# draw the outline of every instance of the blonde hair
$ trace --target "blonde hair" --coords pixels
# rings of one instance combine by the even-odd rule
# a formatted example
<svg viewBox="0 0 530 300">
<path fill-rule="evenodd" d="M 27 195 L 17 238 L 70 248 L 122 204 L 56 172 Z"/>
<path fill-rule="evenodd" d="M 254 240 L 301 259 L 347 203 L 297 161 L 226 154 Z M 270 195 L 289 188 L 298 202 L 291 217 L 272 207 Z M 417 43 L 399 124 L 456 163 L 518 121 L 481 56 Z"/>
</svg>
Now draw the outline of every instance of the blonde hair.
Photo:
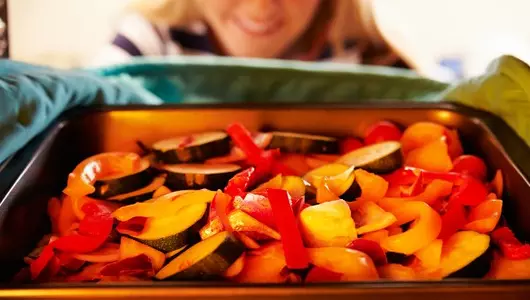
<svg viewBox="0 0 530 300">
<path fill-rule="evenodd" d="M 326 22 L 332 21 L 328 30 L 327 39 L 338 56 L 344 52 L 344 41 L 348 39 L 357 39 L 366 41 L 374 45 L 384 45 L 383 39 L 376 28 L 372 15 L 371 6 L 371 0 L 321 0 L 328 5 L 331 10 L 328 12 L 331 16 L 324 16 Z M 177 27 L 186 25 L 196 21 L 203 20 L 200 8 L 196 6 L 196 2 L 192 0 L 134 0 L 131 4 L 130 8 L 139 13 L 153 23 Z M 308 29 L 308 38 L 314 38 L 314 34 L 310 33 L 311 29 Z M 319 12 L 316 17 L 315 22 L 319 22 L 318 18 Z"/>
</svg>

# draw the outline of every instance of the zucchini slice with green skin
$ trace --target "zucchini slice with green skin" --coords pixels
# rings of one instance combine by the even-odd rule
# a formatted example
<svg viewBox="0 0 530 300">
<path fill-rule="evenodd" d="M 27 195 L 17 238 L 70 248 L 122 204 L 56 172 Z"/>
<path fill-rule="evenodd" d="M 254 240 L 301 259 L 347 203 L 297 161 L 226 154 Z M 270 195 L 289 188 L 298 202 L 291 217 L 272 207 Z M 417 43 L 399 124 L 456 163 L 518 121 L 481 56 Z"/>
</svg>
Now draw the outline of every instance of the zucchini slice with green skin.
<svg viewBox="0 0 530 300">
<path fill-rule="evenodd" d="M 157 160 L 167 164 L 192 163 L 204 162 L 207 159 L 218 156 L 223 156 L 229 154 L 231 149 L 229 136 L 225 133 L 221 131 L 217 132 L 209 132 L 178 137 L 157 142 L 152 146 L 152 150 L 155 155 Z"/>
<path fill-rule="evenodd" d="M 223 189 L 231 178 L 238 173 L 241 169 L 240 165 L 232 164 L 179 164 L 175 165 L 170 165 L 160 166 L 161 170 L 167 174 L 166 182 L 166 186 L 173 190 L 192 189 L 203 189 L 203 188 L 211 190 Z"/>
<path fill-rule="evenodd" d="M 113 201 L 126 204 L 130 204 L 134 203 L 141 202 L 152 199 L 155 192 L 157 190 L 164 185 L 165 181 L 165 176 L 159 176 L 154 179 L 151 183 L 146 186 L 134 191 L 127 193 L 111 197 L 106 200 Z"/>
<path fill-rule="evenodd" d="M 200 279 L 205 280 L 221 278 L 223 274 L 245 251 L 245 246 L 232 234 L 226 231 L 224 231 L 215 235 L 196 244 L 176 257 L 156 274 L 155 278 L 161 280 L 193 280 Z"/>
<path fill-rule="evenodd" d="M 401 167 L 403 163 L 403 159 L 401 151 L 401 143 L 394 141 L 389 141 L 367 146 L 357 149 L 342 156 L 336 162 L 357 168 L 366 170 L 366 171 L 378 174 L 382 174 L 389 173 Z"/>
<path fill-rule="evenodd" d="M 271 140 L 267 148 L 270 149 L 279 149 L 283 152 L 290 153 L 308 154 L 310 153 L 317 154 L 315 153 L 324 154 L 335 154 L 339 152 L 338 140 L 336 138 L 324 136 L 305 134 L 286 132 L 271 132 L 272 136 Z"/>
<path fill-rule="evenodd" d="M 139 233 L 137 232 L 119 231 L 124 234 L 140 242 L 165 253 L 176 250 L 200 240 L 200 236 L 198 230 L 205 224 L 208 208 L 208 203 L 200 203 L 187 206 L 183 208 L 174 216 L 158 218 L 148 218 L 143 230 Z"/>
<path fill-rule="evenodd" d="M 95 191 L 89 196 L 93 198 L 102 199 L 107 199 L 122 194 L 132 192 L 148 185 L 152 181 L 154 176 L 148 159 L 142 159 L 139 168 L 136 172 L 127 174 L 120 174 L 99 179 L 94 183 Z"/>
</svg>

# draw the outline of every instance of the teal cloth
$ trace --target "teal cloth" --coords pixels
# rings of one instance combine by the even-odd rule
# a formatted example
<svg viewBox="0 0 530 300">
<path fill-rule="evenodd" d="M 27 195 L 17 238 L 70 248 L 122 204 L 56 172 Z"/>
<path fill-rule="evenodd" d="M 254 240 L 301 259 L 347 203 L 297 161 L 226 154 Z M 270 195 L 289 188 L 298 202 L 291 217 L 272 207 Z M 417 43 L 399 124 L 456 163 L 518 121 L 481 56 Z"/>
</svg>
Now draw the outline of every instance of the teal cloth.
<svg viewBox="0 0 530 300">
<path fill-rule="evenodd" d="M 67 109 L 80 106 L 113 104 L 122 105 L 138 103 L 155 105 L 166 103 L 286 102 L 293 103 L 321 102 L 412 101 L 421 102 L 451 100 L 489 111 L 502 117 L 530 145 L 530 119 L 526 117 L 530 103 L 530 67 L 512 56 L 504 56 L 493 62 L 483 76 L 465 81 L 452 86 L 419 77 L 414 72 L 382 67 L 357 66 L 329 63 L 314 63 L 274 60 L 262 60 L 207 57 L 180 57 L 169 59 L 139 59 L 127 64 L 98 69 L 67 71 L 35 66 L 8 60 L 0 61 L 0 162 L 19 150 Z"/>
</svg>

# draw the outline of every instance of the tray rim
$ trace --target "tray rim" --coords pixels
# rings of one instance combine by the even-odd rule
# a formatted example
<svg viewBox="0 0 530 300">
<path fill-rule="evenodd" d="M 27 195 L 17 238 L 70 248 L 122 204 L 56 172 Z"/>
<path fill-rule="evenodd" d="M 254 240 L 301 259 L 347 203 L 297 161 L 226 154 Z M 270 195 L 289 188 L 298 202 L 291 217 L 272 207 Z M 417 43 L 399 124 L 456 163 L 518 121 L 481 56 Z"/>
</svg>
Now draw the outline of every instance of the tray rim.
<svg viewBox="0 0 530 300">
<path fill-rule="evenodd" d="M 360 295 L 374 291 L 384 294 L 388 292 L 409 293 L 438 293 L 485 292 L 530 293 L 530 279 L 516 280 L 455 279 L 436 281 L 373 281 L 353 283 L 329 283 L 305 285 L 246 284 L 195 282 L 157 282 L 154 286 L 152 282 L 147 285 L 139 283 L 121 284 L 32 284 L 21 285 L 0 284 L 0 298 L 32 297 L 38 295 L 59 297 L 81 295 L 89 291 L 93 297 L 125 297 L 132 293 L 151 298 L 153 290 L 164 291 L 165 297 L 176 296 L 184 292 L 193 296 L 220 296 L 219 292 L 230 294 L 237 290 L 239 296 L 267 295 L 271 296 L 292 294 L 323 295 L 339 294 L 344 295 Z M 0 165 L 0 182 L 2 182 L 2 172 L 14 165 L 23 165 L 22 169 L 15 177 L 15 181 L 9 183 L 5 195 L 1 195 L 1 204 L 33 162 L 33 155 L 44 144 L 51 142 L 51 133 L 60 130 L 72 118 L 79 115 L 113 111 L 166 110 L 222 110 L 226 109 L 249 110 L 261 110 L 292 109 L 296 110 L 341 109 L 407 109 L 414 110 L 441 109 L 464 115 L 473 121 L 483 125 L 501 145 L 501 149 L 525 181 L 529 186 L 530 169 L 522 171 L 499 140 L 498 130 L 506 131 L 508 137 L 530 152 L 530 147 L 500 118 L 489 112 L 450 102 L 428 103 L 408 103 L 387 101 L 375 103 L 320 103 L 292 104 L 270 103 L 261 104 L 253 103 L 246 104 L 236 103 L 210 104 L 175 104 L 155 106 L 149 105 L 129 105 L 95 106 L 70 109 L 62 114 L 24 148 L 14 155 L 24 154 L 30 160 L 24 161 L 11 157 Z M 96 296 L 92 291 L 98 291 Z"/>
</svg>

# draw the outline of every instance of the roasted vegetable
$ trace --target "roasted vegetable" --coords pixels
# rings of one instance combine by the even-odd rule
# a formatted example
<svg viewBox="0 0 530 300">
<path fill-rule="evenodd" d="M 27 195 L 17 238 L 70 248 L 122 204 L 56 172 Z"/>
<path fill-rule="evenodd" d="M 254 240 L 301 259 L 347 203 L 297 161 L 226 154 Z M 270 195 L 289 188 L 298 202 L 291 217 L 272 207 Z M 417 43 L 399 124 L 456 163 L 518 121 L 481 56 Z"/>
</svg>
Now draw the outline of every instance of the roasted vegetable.
<svg viewBox="0 0 530 300">
<path fill-rule="evenodd" d="M 378 174 L 383 174 L 392 172 L 401 167 L 403 160 L 401 152 L 401 146 L 399 142 L 393 141 L 387 141 L 363 147 L 346 154 L 339 158 L 336 162 L 343 164 Z"/>
<path fill-rule="evenodd" d="M 167 165 L 160 167 L 167 175 L 166 186 L 173 190 L 188 189 L 199 189 L 206 188 L 211 190 L 215 190 L 224 188 L 229 180 L 241 170 L 240 166 L 233 164 L 218 164 L 214 165 L 204 164 L 179 164 L 175 165 Z"/>
<path fill-rule="evenodd" d="M 357 237 L 354 220 L 350 217 L 351 213 L 348 204 L 343 200 L 336 200 L 309 207 L 303 210 L 299 216 L 299 227 L 303 237 L 305 245 L 309 247 L 345 247 Z"/>
<path fill-rule="evenodd" d="M 269 149 L 280 149 L 280 151 L 290 153 L 299 153 L 303 154 L 316 153 L 325 153 L 334 154 L 339 152 L 337 139 L 330 137 L 315 135 L 304 134 L 288 132 L 271 132 L 272 138 L 268 146 Z"/>
<path fill-rule="evenodd" d="M 314 248 L 308 249 L 310 260 L 313 265 L 342 274 L 340 281 L 346 281 L 373 280 L 378 279 L 377 271 L 371 258 L 363 252 L 346 248 L 334 247 L 325 247 L 323 248 Z"/>
<path fill-rule="evenodd" d="M 464 268 L 482 255 L 488 250 L 490 243 L 490 236 L 470 231 L 461 231 L 452 235 L 443 245 L 440 267 L 442 277 L 448 276 Z"/>
<path fill-rule="evenodd" d="M 220 278 L 223 274 L 243 253 L 245 248 L 241 242 L 231 233 L 224 231 L 213 236 L 196 244 L 180 254 L 170 262 L 155 275 L 155 278 L 161 280 L 183 280 L 206 279 L 211 279 Z"/>
<path fill-rule="evenodd" d="M 140 202 L 154 198 L 156 191 L 164 185 L 165 181 L 165 176 L 159 176 L 154 179 L 151 183 L 137 190 L 127 193 L 114 196 L 107 199 L 107 200 L 112 201 L 116 201 L 116 202 L 129 204 L 133 203 Z"/>
<path fill-rule="evenodd" d="M 203 162 L 208 159 L 213 157 L 227 155 L 230 151 L 230 140 L 227 134 L 223 132 L 208 132 L 203 133 L 163 140 L 153 144 L 152 149 L 157 159 L 158 160 L 166 164 L 192 163 Z"/>
<path fill-rule="evenodd" d="M 152 218 L 136 217 L 144 219 L 144 224 L 139 224 L 134 222 L 134 218 L 128 221 L 120 223 L 117 228 L 118 232 L 129 236 L 145 244 L 165 253 L 176 250 L 190 243 L 199 238 L 198 231 L 200 227 L 207 210 L 207 203 L 200 203 L 187 206 L 183 208 L 174 215 L 165 217 L 150 217 Z"/>
</svg>

